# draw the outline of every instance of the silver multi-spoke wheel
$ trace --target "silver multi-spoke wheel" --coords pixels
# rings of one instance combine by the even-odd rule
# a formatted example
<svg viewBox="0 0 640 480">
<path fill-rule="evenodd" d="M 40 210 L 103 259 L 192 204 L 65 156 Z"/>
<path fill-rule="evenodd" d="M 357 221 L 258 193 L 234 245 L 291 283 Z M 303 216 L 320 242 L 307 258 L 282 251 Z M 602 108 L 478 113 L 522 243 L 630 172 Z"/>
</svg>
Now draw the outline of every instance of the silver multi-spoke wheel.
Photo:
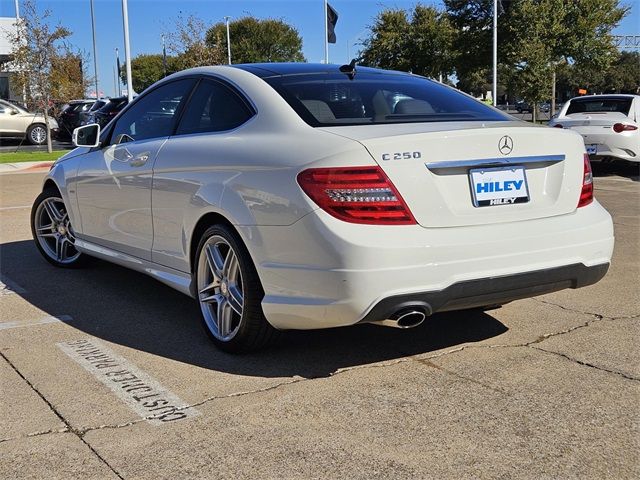
<svg viewBox="0 0 640 480">
<path fill-rule="evenodd" d="M 29 139 L 31 143 L 39 145 L 45 143 L 47 136 L 47 131 L 44 126 L 36 125 L 30 129 L 29 135 Z"/>
<path fill-rule="evenodd" d="M 56 196 L 48 196 L 41 201 L 36 207 L 33 220 L 33 229 L 36 239 L 44 254 L 56 263 L 64 265 L 68 265 L 73 263 L 79 258 L 81 254 L 75 247 L 75 235 L 69 219 L 69 216 L 62 199 Z"/>
<path fill-rule="evenodd" d="M 226 239 L 218 235 L 213 235 L 207 239 L 203 245 L 199 256 L 197 282 L 198 292 L 198 298 L 206 325 L 214 337 L 221 341 L 226 342 L 234 338 L 241 326 L 244 306 L 244 298 L 242 280 L 242 273 L 237 253 Z"/>
</svg>

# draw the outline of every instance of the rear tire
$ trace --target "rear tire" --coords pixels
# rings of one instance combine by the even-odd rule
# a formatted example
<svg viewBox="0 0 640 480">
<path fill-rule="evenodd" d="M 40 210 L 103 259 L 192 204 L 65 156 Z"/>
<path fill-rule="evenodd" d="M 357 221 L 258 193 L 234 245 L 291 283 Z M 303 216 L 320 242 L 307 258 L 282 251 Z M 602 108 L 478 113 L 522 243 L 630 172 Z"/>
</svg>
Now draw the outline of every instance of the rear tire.
<svg viewBox="0 0 640 480">
<path fill-rule="evenodd" d="M 227 225 L 213 225 L 204 232 L 197 248 L 194 269 L 197 300 L 199 304 L 202 318 L 202 325 L 209 337 L 221 350 L 232 353 L 248 352 L 264 348 L 275 340 L 278 331 L 269 324 L 263 313 L 261 305 L 264 294 L 257 272 L 249 254 L 238 234 Z"/>
</svg>

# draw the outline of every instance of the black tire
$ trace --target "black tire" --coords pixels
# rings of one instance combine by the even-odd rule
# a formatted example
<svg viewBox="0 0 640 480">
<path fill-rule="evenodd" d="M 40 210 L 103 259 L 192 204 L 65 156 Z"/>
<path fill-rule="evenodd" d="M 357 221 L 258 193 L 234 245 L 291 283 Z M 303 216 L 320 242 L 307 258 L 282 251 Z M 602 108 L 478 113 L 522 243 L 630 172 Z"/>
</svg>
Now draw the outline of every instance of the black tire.
<svg viewBox="0 0 640 480">
<path fill-rule="evenodd" d="M 32 124 L 27 128 L 26 135 L 27 140 L 33 145 L 44 145 L 47 141 L 47 135 L 48 135 L 46 127 L 44 124 Z M 43 128 L 45 133 L 44 138 L 37 138 L 39 137 L 33 133 L 36 132 L 40 132 Z"/>
<path fill-rule="evenodd" d="M 36 246 L 43 258 L 53 265 L 60 268 L 78 268 L 86 265 L 89 259 L 87 255 L 80 253 L 76 250 L 77 256 L 73 255 L 70 256 L 71 261 L 58 261 L 52 253 L 51 249 L 46 247 L 43 242 L 48 246 L 50 241 L 39 238 L 36 232 L 36 223 L 37 217 L 41 215 L 41 211 L 39 207 L 47 200 L 52 199 L 59 199 L 61 204 L 65 208 L 61 208 L 61 212 L 66 215 L 66 207 L 58 190 L 54 188 L 46 188 L 35 200 L 31 210 L 30 220 L 33 239 Z M 70 254 L 69 247 L 67 246 L 67 250 Z M 50 232 L 54 234 L 54 229 Z M 71 225 L 68 221 L 67 225 Z"/>
<path fill-rule="evenodd" d="M 193 271 L 193 276 L 196 287 L 196 300 L 200 306 L 201 324 L 206 333 L 218 348 L 228 353 L 244 353 L 261 349 L 273 343 L 277 337 L 279 332 L 268 323 L 262 310 L 261 303 L 264 296 L 264 291 L 253 262 L 246 247 L 237 233 L 231 228 L 223 224 L 217 224 L 207 229 L 201 237 L 196 253 Z M 242 314 L 239 318 L 237 330 L 233 337 L 227 340 L 221 340 L 208 324 L 205 315 L 206 304 L 200 301 L 199 284 L 198 276 L 201 271 L 201 260 L 204 247 L 212 237 L 222 237 L 234 251 L 238 261 L 241 274 L 241 289 L 243 297 Z M 206 263 L 206 258 L 202 260 Z"/>
</svg>

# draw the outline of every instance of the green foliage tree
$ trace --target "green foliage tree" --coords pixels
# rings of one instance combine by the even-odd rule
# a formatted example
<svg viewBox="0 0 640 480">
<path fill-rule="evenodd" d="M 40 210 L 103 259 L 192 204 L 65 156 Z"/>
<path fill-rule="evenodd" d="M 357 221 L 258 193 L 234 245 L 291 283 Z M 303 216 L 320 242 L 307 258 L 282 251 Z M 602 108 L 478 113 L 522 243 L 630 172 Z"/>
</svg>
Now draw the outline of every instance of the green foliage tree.
<svg viewBox="0 0 640 480">
<path fill-rule="evenodd" d="M 370 66 L 407 71 L 433 78 L 437 78 L 441 74 L 446 76 L 454 71 L 454 49 L 455 29 L 446 14 L 432 7 L 417 4 L 410 15 L 407 11 L 399 9 L 386 9 L 379 13 L 370 29 L 372 34 L 363 42 L 364 48 L 360 55 L 362 63 Z"/>
<path fill-rule="evenodd" d="M 282 20 L 278 19 L 258 19 L 251 16 L 247 16 L 231 22 L 229 26 L 230 30 L 232 57 L 233 63 L 282 62 L 305 62 L 302 50 L 302 40 L 297 30 Z M 227 46 L 226 25 L 221 22 L 212 26 L 206 33 L 206 44 L 209 48 L 221 50 L 226 58 Z"/>
<path fill-rule="evenodd" d="M 131 63 L 133 90 L 139 93 L 143 91 L 148 87 L 165 76 L 162 54 L 142 54 L 132 59 Z M 167 56 L 167 75 L 179 71 L 179 61 L 177 57 L 171 56 Z M 121 66 L 120 77 L 126 83 L 126 70 Z"/>
<path fill-rule="evenodd" d="M 49 24 L 48 20 L 51 15 L 50 9 L 39 13 L 34 0 L 26 0 L 22 3 L 21 18 L 16 23 L 16 29 L 7 30 L 6 34 L 11 45 L 11 68 L 14 72 L 14 77 L 19 88 L 23 88 L 27 95 L 27 103 L 36 104 L 36 110 L 43 112 L 47 131 L 47 152 L 52 153 L 49 119 L 49 109 L 56 85 L 56 80 L 54 64 L 58 59 L 65 40 L 71 35 L 71 31 L 59 24 L 53 27 Z"/>
<path fill-rule="evenodd" d="M 622 52 L 619 57 L 604 75 L 603 90 L 613 93 L 631 93 L 640 94 L 640 52 Z"/>
</svg>

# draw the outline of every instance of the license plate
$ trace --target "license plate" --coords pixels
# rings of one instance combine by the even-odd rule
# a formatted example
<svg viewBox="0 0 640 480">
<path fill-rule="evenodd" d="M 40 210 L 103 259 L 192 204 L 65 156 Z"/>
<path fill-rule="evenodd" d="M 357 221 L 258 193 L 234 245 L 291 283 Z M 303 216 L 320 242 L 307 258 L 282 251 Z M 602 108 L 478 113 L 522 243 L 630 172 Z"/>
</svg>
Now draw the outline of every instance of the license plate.
<svg viewBox="0 0 640 480">
<path fill-rule="evenodd" d="M 586 145 L 586 150 L 587 154 L 592 155 L 598 154 L 597 153 L 597 144 L 589 144 L 591 145 Z"/>
<path fill-rule="evenodd" d="M 479 207 L 520 203 L 524 203 L 529 201 L 529 195 L 525 169 L 521 166 L 510 166 L 508 167 L 496 167 L 470 170 L 469 174 L 473 203 L 475 207 Z"/>
</svg>

